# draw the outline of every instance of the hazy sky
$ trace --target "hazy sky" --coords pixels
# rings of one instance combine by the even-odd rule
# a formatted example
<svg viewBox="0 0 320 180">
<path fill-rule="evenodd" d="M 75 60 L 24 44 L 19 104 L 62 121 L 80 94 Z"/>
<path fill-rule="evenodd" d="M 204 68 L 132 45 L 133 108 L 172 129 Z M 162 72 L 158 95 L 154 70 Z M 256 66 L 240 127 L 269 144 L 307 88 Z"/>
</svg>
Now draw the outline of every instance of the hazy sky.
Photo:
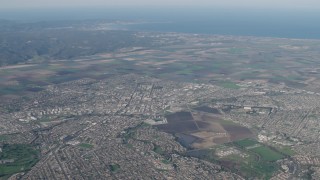
<svg viewBox="0 0 320 180">
<path fill-rule="evenodd" d="M 0 0 L 0 9 L 35 8 L 62 7 L 115 7 L 178 7 L 213 7 L 211 8 L 220 7 L 228 7 L 232 8 L 236 7 L 243 8 L 275 8 L 279 9 L 284 8 L 288 8 L 303 9 L 310 8 L 314 9 L 316 8 L 320 8 L 320 0 Z"/>
</svg>

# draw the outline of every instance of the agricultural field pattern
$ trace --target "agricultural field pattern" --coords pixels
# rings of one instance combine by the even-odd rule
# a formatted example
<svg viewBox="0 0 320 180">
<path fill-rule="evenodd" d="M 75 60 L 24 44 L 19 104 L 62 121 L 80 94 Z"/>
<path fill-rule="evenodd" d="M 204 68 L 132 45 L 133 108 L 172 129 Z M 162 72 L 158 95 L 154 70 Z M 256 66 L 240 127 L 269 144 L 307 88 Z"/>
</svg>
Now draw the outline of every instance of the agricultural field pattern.
<svg viewBox="0 0 320 180">
<path fill-rule="evenodd" d="M 36 54 L 31 50 L 17 58 L 17 63 L 9 64 L 4 60 L 9 51 L 1 50 L 0 85 L 0 179 L 126 179 L 130 177 L 134 179 L 309 179 L 320 177 L 320 60 L 320 41 L 316 40 L 273 38 L 146 32 L 98 29 L 87 27 L 67 30 L 76 31 L 80 36 L 99 39 L 99 43 L 88 41 L 73 49 L 83 50 L 81 56 L 73 56 L 73 50 L 64 51 L 58 49 L 47 54 Z M 117 42 L 117 48 L 100 48 L 97 52 L 89 48 L 105 46 L 103 38 L 111 43 Z M 45 30 L 45 36 L 65 37 L 60 30 Z M 55 43 L 60 41 L 57 37 L 50 46 L 56 47 Z M 115 38 L 126 36 L 120 42 Z M 25 41 L 30 43 L 27 35 Z M 97 23 L 94 27 L 102 27 Z M 52 55 L 59 52 L 57 56 Z"/>
</svg>

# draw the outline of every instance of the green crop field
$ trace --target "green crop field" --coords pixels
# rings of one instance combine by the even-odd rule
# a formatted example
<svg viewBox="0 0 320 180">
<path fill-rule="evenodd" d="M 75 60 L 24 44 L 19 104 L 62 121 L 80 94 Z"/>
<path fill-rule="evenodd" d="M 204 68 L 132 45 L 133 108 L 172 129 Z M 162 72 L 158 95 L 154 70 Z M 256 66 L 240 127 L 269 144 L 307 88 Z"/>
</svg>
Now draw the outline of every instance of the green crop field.
<svg viewBox="0 0 320 180">
<path fill-rule="evenodd" d="M 257 147 L 250 150 L 256 153 L 260 156 L 263 161 L 274 161 L 284 158 L 284 156 L 277 152 L 273 150 L 268 147 L 264 146 L 259 146 L 261 147 Z"/>
<path fill-rule="evenodd" d="M 280 147 L 276 147 L 277 150 L 282 153 L 286 155 L 291 156 L 295 154 L 295 151 L 290 148 L 292 147 L 286 146 L 282 146 Z"/>
<path fill-rule="evenodd" d="M 241 163 L 240 171 L 247 177 L 259 177 L 259 179 L 269 179 L 272 177 L 273 173 L 277 171 L 279 167 L 278 166 L 276 163 L 263 162 L 251 161 L 250 164 L 245 164 Z"/>
<path fill-rule="evenodd" d="M 254 140 L 250 139 L 245 139 L 243 140 L 242 140 L 234 142 L 235 144 L 240 146 L 243 147 L 247 147 L 252 146 L 256 144 L 258 144 L 258 142 Z"/>
<path fill-rule="evenodd" d="M 236 145 L 243 153 L 247 154 L 247 157 L 243 158 L 238 157 L 234 155 L 224 158 L 226 160 L 235 164 L 238 170 L 246 177 L 259 177 L 259 179 L 270 179 L 275 172 L 279 169 L 279 165 L 274 161 L 284 158 L 284 155 L 281 154 L 289 154 L 293 152 L 289 147 L 274 150 L 273 149 L 261 143 L 260 143 L 253 139 L 244 139 L 237 141 L 228 144 L 231 146 Z M 258 144 L 260 146 L 254 146 Z M 247 148 L 251 146 L 253 148 Z"/>
</svg>

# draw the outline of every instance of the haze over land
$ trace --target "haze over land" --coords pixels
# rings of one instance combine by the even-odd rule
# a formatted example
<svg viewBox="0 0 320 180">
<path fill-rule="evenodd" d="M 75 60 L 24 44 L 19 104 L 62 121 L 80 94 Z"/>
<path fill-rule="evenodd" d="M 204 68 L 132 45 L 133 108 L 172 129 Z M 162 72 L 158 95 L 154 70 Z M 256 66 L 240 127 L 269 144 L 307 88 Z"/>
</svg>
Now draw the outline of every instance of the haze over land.
<svg viewBox="0 0 320 180">
<path fill-rule="evenodd" d="M 210 7 L 212 8 L 217 7 L 238 8 L 245 7 L 266 9 L 285 9 L 289 8 L 300 9 L 318 9 L 320 5 L 320 2 L 316 0 L 303 0 L 305 1 L 297 0 L 240 0 L 226 0 L 222 1 L 218 0 L 200 0 L 196 1 L 192 0 L 160 0 L 162 1 L 154 0 L 134 0 L 136 1 L 128 0 L 107 1 L 103 0 L 45 0 L 47 1 L 39 0 L 30 0 L 22 2 L 19 0 L 13 0 L 7 1 L 1 0 L 1 9 L 14 9 L 37 8 L 45 8 L 66 7 L 70 8 L 81 7 L 141 7 L 149 8 L 156 7 L 172 7 L 176 8 L 193 7 Z"/>
</svg>

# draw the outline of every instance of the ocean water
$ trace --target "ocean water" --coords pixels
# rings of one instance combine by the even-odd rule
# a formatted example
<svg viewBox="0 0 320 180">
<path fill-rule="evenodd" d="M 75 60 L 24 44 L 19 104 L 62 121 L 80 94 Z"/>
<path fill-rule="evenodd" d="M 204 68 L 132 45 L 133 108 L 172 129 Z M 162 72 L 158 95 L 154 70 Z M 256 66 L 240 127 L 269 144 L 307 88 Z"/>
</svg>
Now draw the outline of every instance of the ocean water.
<svg viewBox="0 0 320 180">
<path fill-rule="evenodd" d="M 127 20 L 136 20 L 148 22 L 148 23 L 133 24 L 125 27 L 130 30 L 165 32 L 181 32 L 186 33 L 209 34 L 232 35 L 270 37 L 291 38 L 314 39 L 320 39 L 320 11 L 314 10 L 291 10 L 269 9 L 211 9 L 207 8 L 197 9 L 175 9 L 171 8 L 165 9 L 106 9 L 41 9 L 30 10 L 8 11 L 0 11 L 0 19 L 6 19 L 20 21 L 44 21 L 67 20 L 94 19 Z"/>
<path fill-rule="evenodd" d="M 163 32 L 180 32 L 187 33 L 208 34 L 231 35 L 252 36 L 271 37 L 290 38 L 313 39 L 320 39 L 320 11 L 309 12 L 307 11 L 302 12 L 288 11 L 281 11 L 277 10 L 271 11 L 236 11 L 224 10 L 210 11 L 206 11 L 192 12 L 189 14 L 185 12 L 174 16 L 169 14 L 168 15 L 175 18 L 163 17 L 163 21 L 158 23 L 147 23 L 130 25 L 128 28 L 132 30 L 158 31 Z"/>
</svg>

